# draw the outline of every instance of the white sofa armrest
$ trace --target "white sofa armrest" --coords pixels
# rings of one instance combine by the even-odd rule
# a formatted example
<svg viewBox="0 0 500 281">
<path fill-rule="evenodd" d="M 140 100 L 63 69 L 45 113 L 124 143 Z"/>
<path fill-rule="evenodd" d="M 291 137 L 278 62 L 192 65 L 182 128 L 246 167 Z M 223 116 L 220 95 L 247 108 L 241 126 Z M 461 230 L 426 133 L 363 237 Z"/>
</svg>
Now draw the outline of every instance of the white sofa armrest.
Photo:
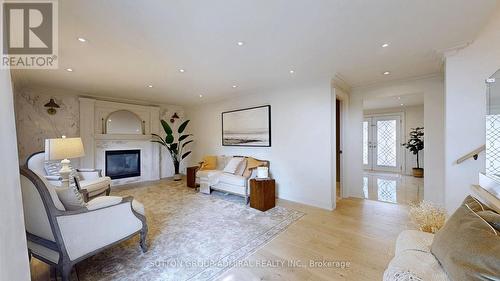
<svg viewBox="0 0 500 281">
<path fill-rule="evenodd" d="M 143 229 L 143 222 L 139 218 L 132 210 L 132 197 L 122 199 L 124 200 L 119 204 L 90 211 L 85 209 L 81 211 L 69 212 L 56 218 L 58 223 L 63 241 L 70 260 L 75 260 L 80 257 L 124 239 L 134 234 Z"/>
<path fill-rule="evenodd" d="M 95 210 L 111 206 L 118 204 L 122 202 L 123 198 L 118 196 L 102 196 L 91 200 L 87 203 L 86 208 L 89 210 Z"/>
</svg>

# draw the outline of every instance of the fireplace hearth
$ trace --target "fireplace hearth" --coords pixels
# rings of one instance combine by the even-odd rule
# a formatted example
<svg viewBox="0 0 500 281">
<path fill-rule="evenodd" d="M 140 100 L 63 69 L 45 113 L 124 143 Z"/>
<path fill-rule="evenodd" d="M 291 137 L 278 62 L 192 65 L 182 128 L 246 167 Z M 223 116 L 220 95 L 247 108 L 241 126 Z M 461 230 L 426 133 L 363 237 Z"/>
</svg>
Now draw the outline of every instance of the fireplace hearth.
<svg viewBox="0 0 500 281">
<path fill-rule="evenodd" d="M 124 178 L 137 177 L 141 176 L 141 150 L 110 150 L 105 152 L 105 174 L 112 179 L 120 179 Z"/>
</svg>

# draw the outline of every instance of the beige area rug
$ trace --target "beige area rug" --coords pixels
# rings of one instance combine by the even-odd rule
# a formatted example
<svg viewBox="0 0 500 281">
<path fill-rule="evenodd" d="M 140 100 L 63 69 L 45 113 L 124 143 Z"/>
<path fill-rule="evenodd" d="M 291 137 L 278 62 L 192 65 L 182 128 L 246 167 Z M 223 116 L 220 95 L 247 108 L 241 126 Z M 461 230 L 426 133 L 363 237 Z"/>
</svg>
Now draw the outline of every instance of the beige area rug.
<svg viewBox="0 0 500 281">
<path fill-rule="evenodd" d="M 128 188 L 114 189 L 113 195 L 126 196 L 130 195 L 144 204 L 149 228 L 148 239 L 149 251 L 143 254 L 140 249 L 138 237 L 126 241 L 80 263 L 76 267 L 80 281 L 109 280 L 213 280 L 224 272 L 268 242 L 305 214 L 301 212 L 280 207 L 263 212 L 251 208 L 244 204 L 244 198 L 213 191 L 211 195 L 201 194 L 185 186 L 185 181 L 175 182 L 163 180 L 151 184 Z"/>
</svg>

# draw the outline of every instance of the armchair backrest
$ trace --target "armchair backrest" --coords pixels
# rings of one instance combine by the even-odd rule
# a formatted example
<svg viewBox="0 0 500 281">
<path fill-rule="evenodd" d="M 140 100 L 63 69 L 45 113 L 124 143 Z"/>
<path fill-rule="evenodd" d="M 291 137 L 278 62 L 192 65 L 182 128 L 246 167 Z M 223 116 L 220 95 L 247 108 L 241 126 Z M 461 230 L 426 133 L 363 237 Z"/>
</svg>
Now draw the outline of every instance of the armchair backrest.
<svg viewBox="0 0 500 281">
<path fill-rule="evenodd" d="M 27 162 L 27 167 L 32 171 L 40 175 L 46 175 L 45 166 L 44 168 L 45 158 L 45 153 L 46 152 L 43 151 L 35 153 L 28 157 Z"/>
</svg>

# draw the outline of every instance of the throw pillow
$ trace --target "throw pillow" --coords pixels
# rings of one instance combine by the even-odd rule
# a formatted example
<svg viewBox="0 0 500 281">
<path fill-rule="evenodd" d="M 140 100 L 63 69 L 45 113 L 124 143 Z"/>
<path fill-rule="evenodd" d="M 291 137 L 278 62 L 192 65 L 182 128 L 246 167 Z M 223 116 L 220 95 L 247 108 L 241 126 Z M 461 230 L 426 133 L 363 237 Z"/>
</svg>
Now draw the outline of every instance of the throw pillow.
<svg viewBox="0 0 500 281">
<path fill-rule="evenodd" d="M 242 176 L 244 173 L 246 169 L 247 163 L 246 158 L 243 158 L 243 159 L 238 166 L 234 174 L 240 176 Z"/>
<path fill-rule="evenodd" d="M 83 208 L 81 207 L 86 207 L 86 205 L 80 193 L 74 185 L 72 185 L 67 188 L 65 188 L 59 187 L 55 188 L 59 199 L 64 206 L 66 210 L 77 210 Z"/>
<path fill-rule="evenodd" d="M 215 170 L 217 166 L 217 157 L 215 156 L 205 156 L 202 161 L 203 162 L 200 168 L 200 170 Z"/>
<path fill-rule="evenodd" d="M 487 210 L 485 211 L 481 211 L 476 213 L 482 218 L 489 224 L 498 231 L 500 232 L 500 214 L 498 214 L 491 210 Z"/>
<path fill-rule="evenodd" d="M 248 178 L 250 177 L 252 173 L 252 169 L 253 169 L 262 165 L 264 165 L 265 162 L 259 161 L 251 157 L 248 157 L 247 160 L 247 164 L 245 170 L 245 171 L 243 174 L 244 177 Z"/>
<path fill-rule="evenodd" d="M 235 174 L 236 171 L 241 162 L 245 159 L 241 157 L 232 157 L 229 161 L 225 167 L 223 171 L 227 173 L 234 174 Z"/>
<path fill-rule="evenodd" d="M 451 280 L 496 280 L 500 271 L 500 234 L 480 216 L 472 210 L 481 210 L 485 207 L 477 205 L 477 200 L 470 196 L 468 196 L 463 203 L 448 220 L 444 226 L 436 233 L 431 246 L 431 251 L 438 260 Z"/>
</svg>

